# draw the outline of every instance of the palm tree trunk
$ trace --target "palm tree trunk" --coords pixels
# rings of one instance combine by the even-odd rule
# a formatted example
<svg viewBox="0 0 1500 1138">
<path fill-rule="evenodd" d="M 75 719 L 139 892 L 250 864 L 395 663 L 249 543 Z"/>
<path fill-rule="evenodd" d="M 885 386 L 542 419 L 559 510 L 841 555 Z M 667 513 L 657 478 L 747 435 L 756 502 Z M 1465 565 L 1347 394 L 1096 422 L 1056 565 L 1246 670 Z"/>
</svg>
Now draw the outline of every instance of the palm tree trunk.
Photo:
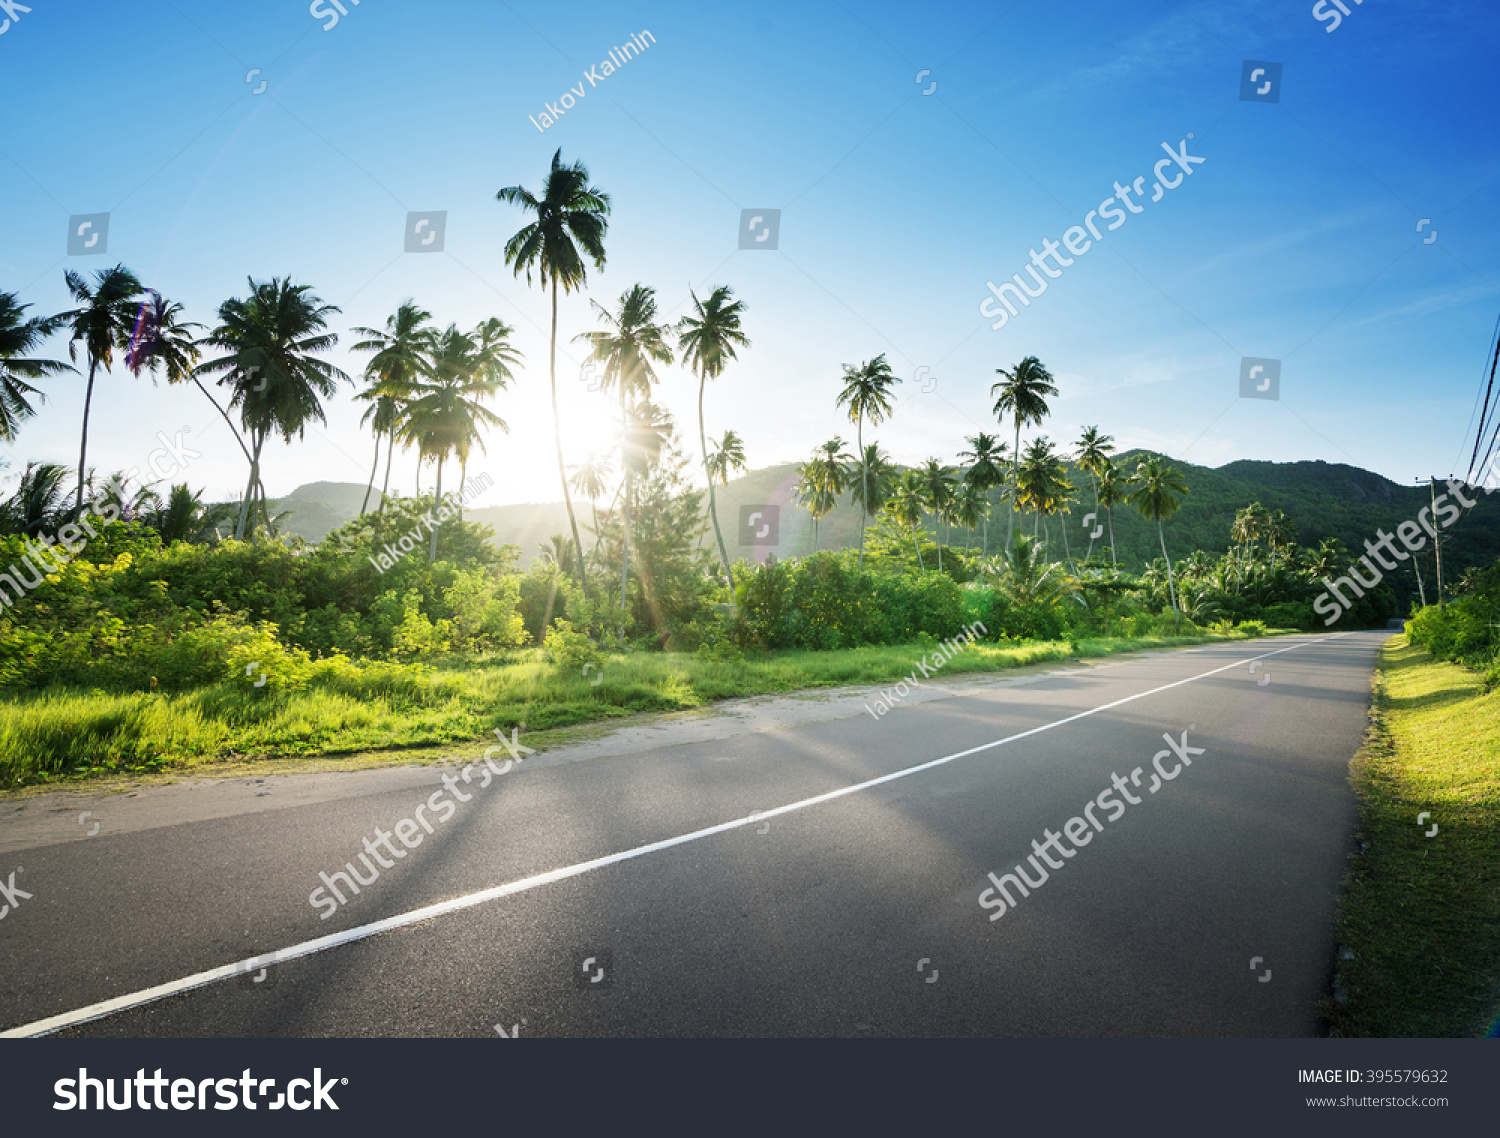
<svg viewBox="0 0 1500 1138">
<path fill-rule="evenodd" d="M 75 504 L 75 510 L 81 513 L 83 496 L 88 430 L 92 394 L 98 360 L 91 355 L 82 424 L 77 486 Z"/>
<path fill-rule="evenodd" d="M 1115 551 L 1115 545 L 1112 528 L 1112 508 L 1106 508 L 1108 523 L 1112 565 L 1117 567 L 1118 564 Z"/>
<path fill-rule="evenodd" d="M 561 439 L 560 418 L 558 410 L 556 383 L 555 358 L 557 331 L 557 296 L 558 282 L 555 273 L 552 279 L 552 308 L 549 368 L 556 454 L 559 473 L 567 512 L 577 554 L 580 585 L 582 599 L 587 602 L 587 585 L 581 553 L 582 547 L 569 489 Z"/>
<path fill-rule="evenodd" d="M 989 491 L 987 487 L 986 492 L 986 510 L 983 519 L 983 534 L 982 557 L 987 558 L 987 539 L 989 508 L 991 504 L 988 499 Z"/>
<path fill-rule="evenodd" d="M 919 569 L 925 570 L 925 565 L 922 559 L 918 537 L 918 527 L 914 522 L 913 527 L 913 535 L 914 547 L 916 551 L 919 564 Z"/>
<path fill-rule="evenodd" d="M 1180 632 L 1180 619 L 1176 599 L 1172 565 L 1165 546 L 1163 529 L 1159 515 L 1157 519 L 1161 548 L 1167 565 L 1170 593 L 1173 607 L 1174 619 L 1174 631 Z"/>
<path fill-rule="evenodd" d="M 254 494 L 259 481 L 259 458 L 264 435 L 252 432 L 254 447 L 250 459 L 250 473 L 240 507 L 234 536 L 236 540 L 243 540 Z"/>
<path fill-rule="evenodd" d="M 225 420 L 246 458 L 250 459 L 250 453 L 234 424 L 227 412 L 197 378 L 193 377 L 194 383 L 216 408 Z"/>
<path fill-rule="evenodd" d="M 359 517 L 363 517 L 367 511 L 369 497 L 373 490 L 373 482 L 378 470 L 380 434 L 376 433 L 375 440 L 374 458 L 365 496 L 361 508 Z"/>
<path fill-rule="evenodd" d="M 445 456 L 440 452 L 438 456 L 437 468 L 434 511 L 441 506 L 441 496 L 442 474 Z M 429 565 L 435 562 L 437 539 L 437 526 L 435 525 L 431 528 L 429 551 Z"/>
<path fill-rule="evenodd" d="M 865 526 L 869 502 L 868 470 L 867 459 L 862 442 L 862 412 L 857 418 L 857 448 L 861 467 L 863 496 L 860 507 L 860 524 L 858 566 L 862 566 L 865 536 Z"/>
<path fill-rule="evenodd" d="M 1098 495 L 1097 479 L 1093 470 L 1091 468 L 1090 473 L 1095 502 L 1095 520 L 1097 520 L 1097 512 L 1099 508 Z M 1094 543 L 1094 530 L 1091 529 L 1088 549 L 1085 560 L 1090 560 L 1092 556 L 1092 547 Z"/>
<path fill-rule="evenodd" d="M 392 462 L 395 433 L 394 428 L 390 433 L 388 438 L 386 471 L 383 481 L 381 501 L 376 514 L 383 514 L 387 496 Z"/>
<path fill-rule="evenodd" d="M 625 385 L 621 376 L 620 391 L 621 423 L 621 455 L 624 468 L 624 492 L 622 537 L 621 599 L 622 621 L 627 603 L 628 569 L 630 540 L 630 500 L 632 485 L 632 474 L 629 455 L 627 450 L 628 438 L 628 426 Z"/>
<path fill-rule="evenodd" d="M 1015 447 L 1013 453 L 1013 469 L 1011 501 L 1013 505 L 1019 498 L 1019 439 L 1021 420 L 1018 414 L 1015 421 Z M 1012 543 L 1014 520 L 1014 509 L 1009 509 L 1008 514 L 1007 547 Z"/>
<path fill-rule="evenodd" d="M 713 476 L 708 467 L 708 456 L 704 418 L 704 396 L 707 375 L 705 371 L 700 374 L 700 387 L 698 405 L 700 425 L 700 442 L 703 454 L 705 471 L 708 476 L 708 483 L 710 498 L 710 513 L 717 542 L 725 572 L 725 581 L 733 604 L 734 586 L 731 569 L 716 513 L 716 499 Z"/>
<path fill-rule="evenodd" d="M 1065 554 L 1066 558 L 1071 562 L 1072 561 L 1070 547 L 1070 543 L 1067 536 L 1069 525 L 1064 522 L 1060 522 L 1064 536 Z"/>
</svg>

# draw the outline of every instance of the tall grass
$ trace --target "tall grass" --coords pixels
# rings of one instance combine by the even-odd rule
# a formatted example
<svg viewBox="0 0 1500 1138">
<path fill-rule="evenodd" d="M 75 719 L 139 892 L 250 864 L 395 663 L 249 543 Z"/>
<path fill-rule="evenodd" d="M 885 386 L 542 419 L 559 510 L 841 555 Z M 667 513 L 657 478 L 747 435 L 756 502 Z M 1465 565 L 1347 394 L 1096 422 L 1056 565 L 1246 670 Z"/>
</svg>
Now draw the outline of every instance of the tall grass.
<svg viewBox="0 0 1500 1138">
<path fill-rule="evenodd" d="M 690 709 L 728 698 L 846 685 L 889 684 L 911 672 L 931 646 L 916 644 L 827 651 L 791 651 L 739 659 L 680 653 L 634 653 L 606 656 L 602 670 L 563 669 L 534 648 L 484 660 L 452 660 L 416 670 L 378 664 L 315 668 L 305 688 L 280 692 L 243 683 L 221 683 L 180 694 L 52 689 L 0 698 L 0 788 L 92 774 L 190 766 L 210 760 L 243 756 L 295 757 L 369 751 L 480 740 L 495 729 L 536 732 L 642 713 Z M 992 672 L 1064 658 L 1243 637 L 1233 633 L 1194 636 L 970 645 L 942 668 L 943 675 Z"/>
</svg>

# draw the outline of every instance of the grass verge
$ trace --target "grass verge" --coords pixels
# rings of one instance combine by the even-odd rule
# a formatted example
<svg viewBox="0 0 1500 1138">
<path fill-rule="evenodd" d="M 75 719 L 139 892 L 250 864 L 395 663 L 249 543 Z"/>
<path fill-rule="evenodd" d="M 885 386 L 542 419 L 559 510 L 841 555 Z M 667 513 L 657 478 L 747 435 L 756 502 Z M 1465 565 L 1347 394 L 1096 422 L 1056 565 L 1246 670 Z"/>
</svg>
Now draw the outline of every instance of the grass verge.
<svg viewBox="0 0 1500 1138">
<path fill-rule="evenodd" d="M 733 698 L 859 684 L 888 685 L 909 673 L 931 646 L 915 644 L 828 651 L 798 651 L 720 660 L 684 653 L 632 653 L 607 656 L 601 670 L 564 670 L 534 648 L 491 660 L 455 659 L 401 673 L 386 667 L 332 669 L 302 690 L 281 692 L 229 681 L 185 693 L 89 691 L 57 688 L 0 698 L 0 790 L 85 777 L 181 768 L 248 756 L 287 758 L 415 748 L 483 739 L 494 729 L 545 732 L 649 712 L 682 711 Z M 1057 660 L 1246 638 L 1236 632 L 1133 639 L 1120 638 L 971 645 L 943 667 L 941 675 L 994 672 Z"/>
<path fill-rule="evenodd" d="M 1335 1035 L 1355 1037 L 1471 1037 L 1485 1034 L 1500 1012 L 1500 690 L 1485 692 L 1482 678 L 1459 666 L 1434 660 L 1429 653 L 1398 636 L 1383 648 L 1375 681 L 1374 720 L 1368 740 L 1351 768 L 1360 804 L 1359 849 L 1347 880 L 1339 922 L 1340 959 L 1336 968 L 1335 997 L 1326 1008 Z"/>
</svg>

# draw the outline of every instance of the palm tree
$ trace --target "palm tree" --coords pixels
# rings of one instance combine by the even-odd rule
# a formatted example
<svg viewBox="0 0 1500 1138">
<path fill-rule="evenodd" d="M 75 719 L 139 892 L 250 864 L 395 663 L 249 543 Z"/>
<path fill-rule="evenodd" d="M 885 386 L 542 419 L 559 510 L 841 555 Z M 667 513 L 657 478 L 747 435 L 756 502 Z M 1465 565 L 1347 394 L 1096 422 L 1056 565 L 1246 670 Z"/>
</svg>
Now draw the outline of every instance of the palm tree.
<svg viewBox="0 0 1500 1138">
<path fill-rule="evenodd" d="M 570 495 L 562 445 L 556 381 L 557 306 L 559 289 L 569 292 L 586 284 L 586 257 L 601 271 L 605 263 L 604 239 L 610 207 L 608 194 L 588 184 L 588 171 L 580 161 L 564 167 L 559 149 L 554 155 L 540 199 L 518 184 L 498 190 L 497 199 L 534 213 L 536 218 L 513 236 L 505 248 L 505 259 L 518 277 L 524 268 L 529 286 L 533 266 L 537 267 L 543 290 L 551 286 L 551 327 L 549 369 L 557 465 L 575 548 L 582 548 Z M 587 585 L 581 558 L 578 567 L 582 596 L 587 600 Z"/>
<path fill-rule="evenodd" d="M 7 499 L 0 502 L 0 534 L 33 537 L 45 532 L 52 532 L 68 520 L 65 481 L 68 475 L 68 469 L 59 463 L 29 463 L 15 492 Z"/>
<path fill-rule="evenodd" d="M 1045 544 L 1021 531 L 1016 531 L 1003 551 L 985 565 L 985 570 L 997 577 L 997 587 L 1013 607 L 1022 610 L 1038 610 L 1048 608 L 1068 592 L 1068 585 L 1062 571 L 1062 563 L 1046 561 Z"/>
<path fill-rule="evenodd" d="M 902 381 L 893 375 L 884 353 L 856 368 L 851 365 L 844 365 L 846 382 L 836 401 L 836 406 L 847 406 L 850 419 L 857 424 L 857 455 L 868 455 L 862 439 L 862 426 L 867 418 L 874 427 L 892 414 L 891 388 Z M 866 459 L 859 463 L 862 482 L 861 503 L 869 503 L 875 499 L 867 480 L 870 466 Z M 866 517 L 879 511 L 865 509 L 861 514 L 859 554 L 858 563 L 862 565 Z"/>
<path fill-rule="evenodd" d="M 184 308 L 180 303 L 168 301 L 156 289 L 147 289 L 147 297 L 139 307 L 125 363 L 137 378 L 144 371 L 151 375 L 154 384 L 158 373 L 163 374 L 170 386 L 192 381 L 223 418 L 248 462 L 251 453 L 228 413 L 193 371 L 201 355 L 200 342 L 193 333 L 203 325 L 183 320 Z"/>
<path fill-rule="evenodd" d="M 93 388 L 98 367 L 102 364 L 107 372 L 112 366 L 115 350 L 128 351 L 143 287 L 137 277 L 121 264 L 112 268 L 96 271 L 93 285 L 73 270 L 65 270 L 65 281 L 72 298 L 80 306 L 62 316 L 71 327 L 69 357 L 76 362 L 78 345 L 81 341 L 89 364 L 81 435 L 75 510 L 82 510 L 89 420 Z"/>
<path fill-rule="evenodd" d="M 573 489 L 585 497 L 590 502 L 595 539 L 594 555 L 597 559 L 598 545 L 601 539 L 597 508 L 597 500 L 607 492 L 612 469 L 608 459 L 591 454 L 585 462 L 572 468 L 573 475 L 570 483 Z"/>
<path fill-rule="evenodd" d="M 1015 431 L 1015 444 L 1013 452 L 1013 499 L 1019 496 L 1015 492 L 1019 485 L 1020 459 L 1020 431 L 1028 422 L 1039 426 L 1049 411 L 1046 397 L 1058 395 L 1051 375 L 1035 356 L 1027 356 L 1011 370 L 995 369 L 1003 379 L 992 386 L 990 394 L 997 397 L 992 411 L 1003 424 L 1007 415 L 1013 420 Z M 1009 545 L 1014 519 L 1012 515 L 1008 528 L 1007 541 Z"/>
<path fill-rule="evenodd" d="M 922 467 L 920 473 L 929 510 L 939 520 L 938 569 L 942 569 L 943 536 L 941 526 L 946 523 L 951 515 L 955 489 L 954 475 L 957 471 L 953 467 L 945 465 L 937 458 L 929 458 Z"/>
<path fill-rule="evenodd" d="M 1265 535 L 1271 550 L 1271 567 L 1275 570 L 1277 553 L 1294 545 L 1298 532 L 1296 524 L 1279 508 L 1270 512 Z"/>
<path fill-rule="evenodd" d="M 1314 554 L 1310 568 L 1314 577 L 1335 576 L 1347 562 L 1347 552 L 1342 542 L 1335 536 L 1323 540 Z"/>
<path fill-rule="evenodd" d="M 1098 492 L 1098 476 L 1114 451 L 1113 438 L 1100 432 L 1097 426 L 1089 426 L 1083 432 L 1075 449 L 1074 462 L 1089 473 L 1094 493 L 1095 516 L 1100 508 Z M 1091 559 L 1094 540 L 1091 529 L 1088 549 L 1085 560 Z"/>
<path fill-rule="evenodd" d="M 1112 508 L 1126 501 L 1128 489 L 1125 478 L 1112 460 L 1106 458 L 1097 472 L 1096 499 L 1098 505 L 1104 508 L 1107 514 L 1112 565 L 1118 565 L 1112 527 Z"/>
<path fill-rule="evenodd" d="M 219 325 L 202 342 L 228 353 L 197 365 L 194 374 L 213 375 L 231 390 L 230 407 L 238 407 L 242 425 L 250 439 L 250 473 L 236 523 L 235 538 L 242 540 L 260 478 L 262 452 L 267 437 L 274 431 L 289 443 L 293 435 L 302 436 L 308 421 L 326 422 L 321 399 L 332 397 L 340 382 L 350 379 L 344 372 L 316 355 L 337 345 L 337 335 L 327 331 L 328 317 L 341 311 L 310 292 L 311 285 L 293 285 L 288 277 L 259 282 L 249 279 L 250 294 L 244 299 L 230 298 L 218 308 Z M 263 520 L 270 526 L 263 486 L 260 499 Z"/>
<path fill-rule="evenodd" d="M 880 452 L 878 443 L 873 442 L 864 447 L 860 457 L 853 465 L 848 473 L 848 484 L 853 502 L 860 507 L 862 530 L 865 518 L 875 516 L 883 509 L 893 490 L 897 477 L 896 468 L 891 465 L 887 456 Z"/>
<path fill-rule="evenodd" d="M 926 478 L 922 472 L 909 470 L 903 473 L 886 507 L 897 522 L 910 527 L 920 569 L 925 569 L 921 553 L 918 532 L 923 512 L 932 506 Z"/>
<path fill-rule="evenodd" d="M 386 320 L 383 328 L 355 327 L 353 333 L 365 338 L 351 345 L 351 350 L 373 353 L 363 372 L 367 387 L 355 397 L 370 404 L 361 417 L 361 425 L 372 426 L 375 437 L 375 458 L 359 516 L 364 516 L 372 492 L 382 436 L 386 438 L 387 462 L 378 512 L 383 512 L 388 489 L 394 447 L 405 407 L 420 376 L 429 369 L 434 332 L 430 314 L 408 299 Z"/>
<path fill-rule="evenodd" d="M 591 344 L 593 359 L 605 364 L 602 385 L 605 391 L 615 388 L 618 393 L 622 426 L 627 422 L 627 403 L 649 397 L 652 384 L 658 382 L 653 363 L 671 364 L 674 356 L 669 343 L 672 329 L 669 324 L 657 324 L 657 304 L 653 288 L 637 283 L 620 296 L 618 314 L 613 314 L 595 301 L 591 301 L 594 311 L 607 324 L 604 330 L 583 333 L 574 338 Z M 624 462 L 623 514 L 621 576 L 621 608 L 625 607 L 628 576 L 634 463 Z"/>
<path fill-rule="evenodd" d="M 843 451 L 844 441 L 836 436 L 815 450 L 810 461 L 799 466 L 798 503 L 808 509 L 813 521 L 814 548 L 820 548 L 820 520 L 833 510 L 846 487 L 848 477 L 847 466 L 853 459 Z"/>
<path fill-rule="evenodd" d="M 714 441 L 708 455 L 706 466 L 709 477 L 718 480 L 720 484 L 727 487 L 730 475 L 735 472 L 744 473 L 748 470 L 742 439 L 732 430 L 727 430 L 721 439 Z"/>
<path fill-rule="evenodd" d="M 480 427 L 492 427 L 508 433 L 508 425 L 481 403 L 507 384 L 511 374 L 507 365 L 513 358 L 507 347 L 487 354 L 482 352 L 477 331 L 473 337 L 460 332 L 454 324 L 434 339 L 430 368 L 416 384 L 399 432 L 403 442 L 416 445 L 420 462 L 436 463 L 435 508 L 442 508 L 442 473 L 447 459 L 456 455 L 465 467 L 471 447 L 476 443 L 484 450 Z M 436 561 L 437 526 L 430 526 L 429 563 Z"/>
<path fill-rule="evenodd" d="M 965 553 L 969 552 L 973 529 L 983 521 L 987 527 L 989 508 L 988 498 L 977 484 L 965 480 L 954 495 L 953 504 L 953 519 L 965 528 Z"/>
<path fill-rule="evenodd" d="M 571 538 L 564 534 L 558 533 L 550 536 L 548 542 L 539 544 L 539 560 L 545 566 L 560 570 L 564 575 L 571 572 L 576 552 L 576 547 Z M 551 622 L 544 621 L 544 628 Z"/>
<path fill-rule="evenodd" d="M 1038 529 L 1043 520 L 1064 509 L 1071 501 L 1074 490 L 1065 473 L 1065 466 L 1050 441 L 1044 436 L 1032 441 L 1026 449 L 1020 468 L 1020 480 L 1017 500 L 1035 511 Z"/>
<path fill-rule="evenodd" d="M 719 377 L 728 361 L 737 359 L 736 347 L 750 347 L 750 342 L 741 330 L 741 319 L 744 309 L 743 301 L 731 301 L 732 291 L 728 286 L 718 286 L 705 303 L 689 290 L 696 314 L 683 317 L 679 324 L 679 341 L 685 364 L 698 374 L 700 381 L 698 405 L 701 444 L 707 473 L 709 456 L 703 414 L 704 391 L 707 379 Z M 713 477 L 710 472 L 708 479 L 711 517 L 725 572 L 725 581 L 732 594 L 734 583 L 717 516 Z"/>
<path fill-rule="evenodd" d="M 233 512 L 233 506 L 228 504 L 203 504 L 201 491 L 194 492 L 185 483 L 172 486 L 164 503 L 153 493 L 154 503 L 142 516 L 144 523 L 157 531 L 165 547 L 179 541 L 195 544 L 203 544 L 218 539 L 220 524 L 227 525 Z"/>
<path fill-rule="evenodd" d="M 987 540 L 989 491 L 1005 482 L 1005 477 L 1001 465 L 1008 446 L 983 431 L 974 436 L 966 439 L 972 449 L 958 453 L 958 458 L 971 460 L 963 475 L 965 483 L 973 486 L 985 496 L 985 508 L 983 512 L 984 531 L 982 549 L 982 556 L 988 556 Z"/>
<path fill-rule="evenodd" d="M 1189 490 L 1180 473 L 1158 456 L 1151 456 L 1140 460 L 1132 480 L 1132 486 L 1128 499 L 1145 517 L 1156 522 L 1162 551 L 1166 562 L 1168 582 L 1174 612 L 1174 630 L 1180 631 L 1180 623 L 1171 561 L 1166 549 L 1162 522 L 1176 513 L 1181 505 L 1181 497 Z"/>
<path fill-rule="evenodd" d="M 29 305 L 20 304 L 15 293 L 0 292 L 0 441 L 15 442 L 20 423 L 36 414 L 26 396 L 35 395 L 44 401 L 46 396 L 29 382 L 73 370 L 68 364 L 59 361 L 30 358 L 30 354 L 49 336 L 67 323 L 64 316 L 24 318 L 24 314 Z"/>
</svg>

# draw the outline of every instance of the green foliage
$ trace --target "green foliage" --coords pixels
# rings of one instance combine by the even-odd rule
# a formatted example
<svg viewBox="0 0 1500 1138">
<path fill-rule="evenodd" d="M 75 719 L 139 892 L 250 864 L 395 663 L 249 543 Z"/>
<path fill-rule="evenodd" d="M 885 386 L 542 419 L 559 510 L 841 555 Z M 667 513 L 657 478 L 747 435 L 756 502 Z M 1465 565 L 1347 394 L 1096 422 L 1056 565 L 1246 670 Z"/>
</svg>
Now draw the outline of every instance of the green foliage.
<svg viewBox="0 0 1500 1138">
<path fill-rule="evenodd" d="M 1471 572 L 1461 581 L 1462 594 L 1441 607 L 1435 605 L 1417 609 L 1406 625 L 1407 636 L 1415 643 L 1423 646 L 1440 659 L 1456 661 L 1488 673 L 1487 680 L 1492 683 L 1500 678 L 1500 560 L 1487 568 Z"/>
<path fill-rule="evenodd" d="M 570 621 L 558 619 L 547 633 L 544 646 L 552 662 L 562 669 L 581 672 L 585 665 L 591 664 L 596 668 L 602 665 L 602 657 L 597 647 L 587 635 L 574 630 Z"/>
<path fill-rule="evenodd" d="M 779 561 L 771 556 L 762 567 L 742 561 L 736 567 L 737 593 L 741 616 L 740 639 L 749 645 L 770 649 L 802 648 L 825 649 L 910 642 L 923 634 L 939 639 L 955 635 L 964 627 L 966 606 L 962 590 L 949 576 L 933 571 L 912 575 L 890 575 L 859 568 L 849 553 L 821 553 L 800 561 Z"/>
</svg>

